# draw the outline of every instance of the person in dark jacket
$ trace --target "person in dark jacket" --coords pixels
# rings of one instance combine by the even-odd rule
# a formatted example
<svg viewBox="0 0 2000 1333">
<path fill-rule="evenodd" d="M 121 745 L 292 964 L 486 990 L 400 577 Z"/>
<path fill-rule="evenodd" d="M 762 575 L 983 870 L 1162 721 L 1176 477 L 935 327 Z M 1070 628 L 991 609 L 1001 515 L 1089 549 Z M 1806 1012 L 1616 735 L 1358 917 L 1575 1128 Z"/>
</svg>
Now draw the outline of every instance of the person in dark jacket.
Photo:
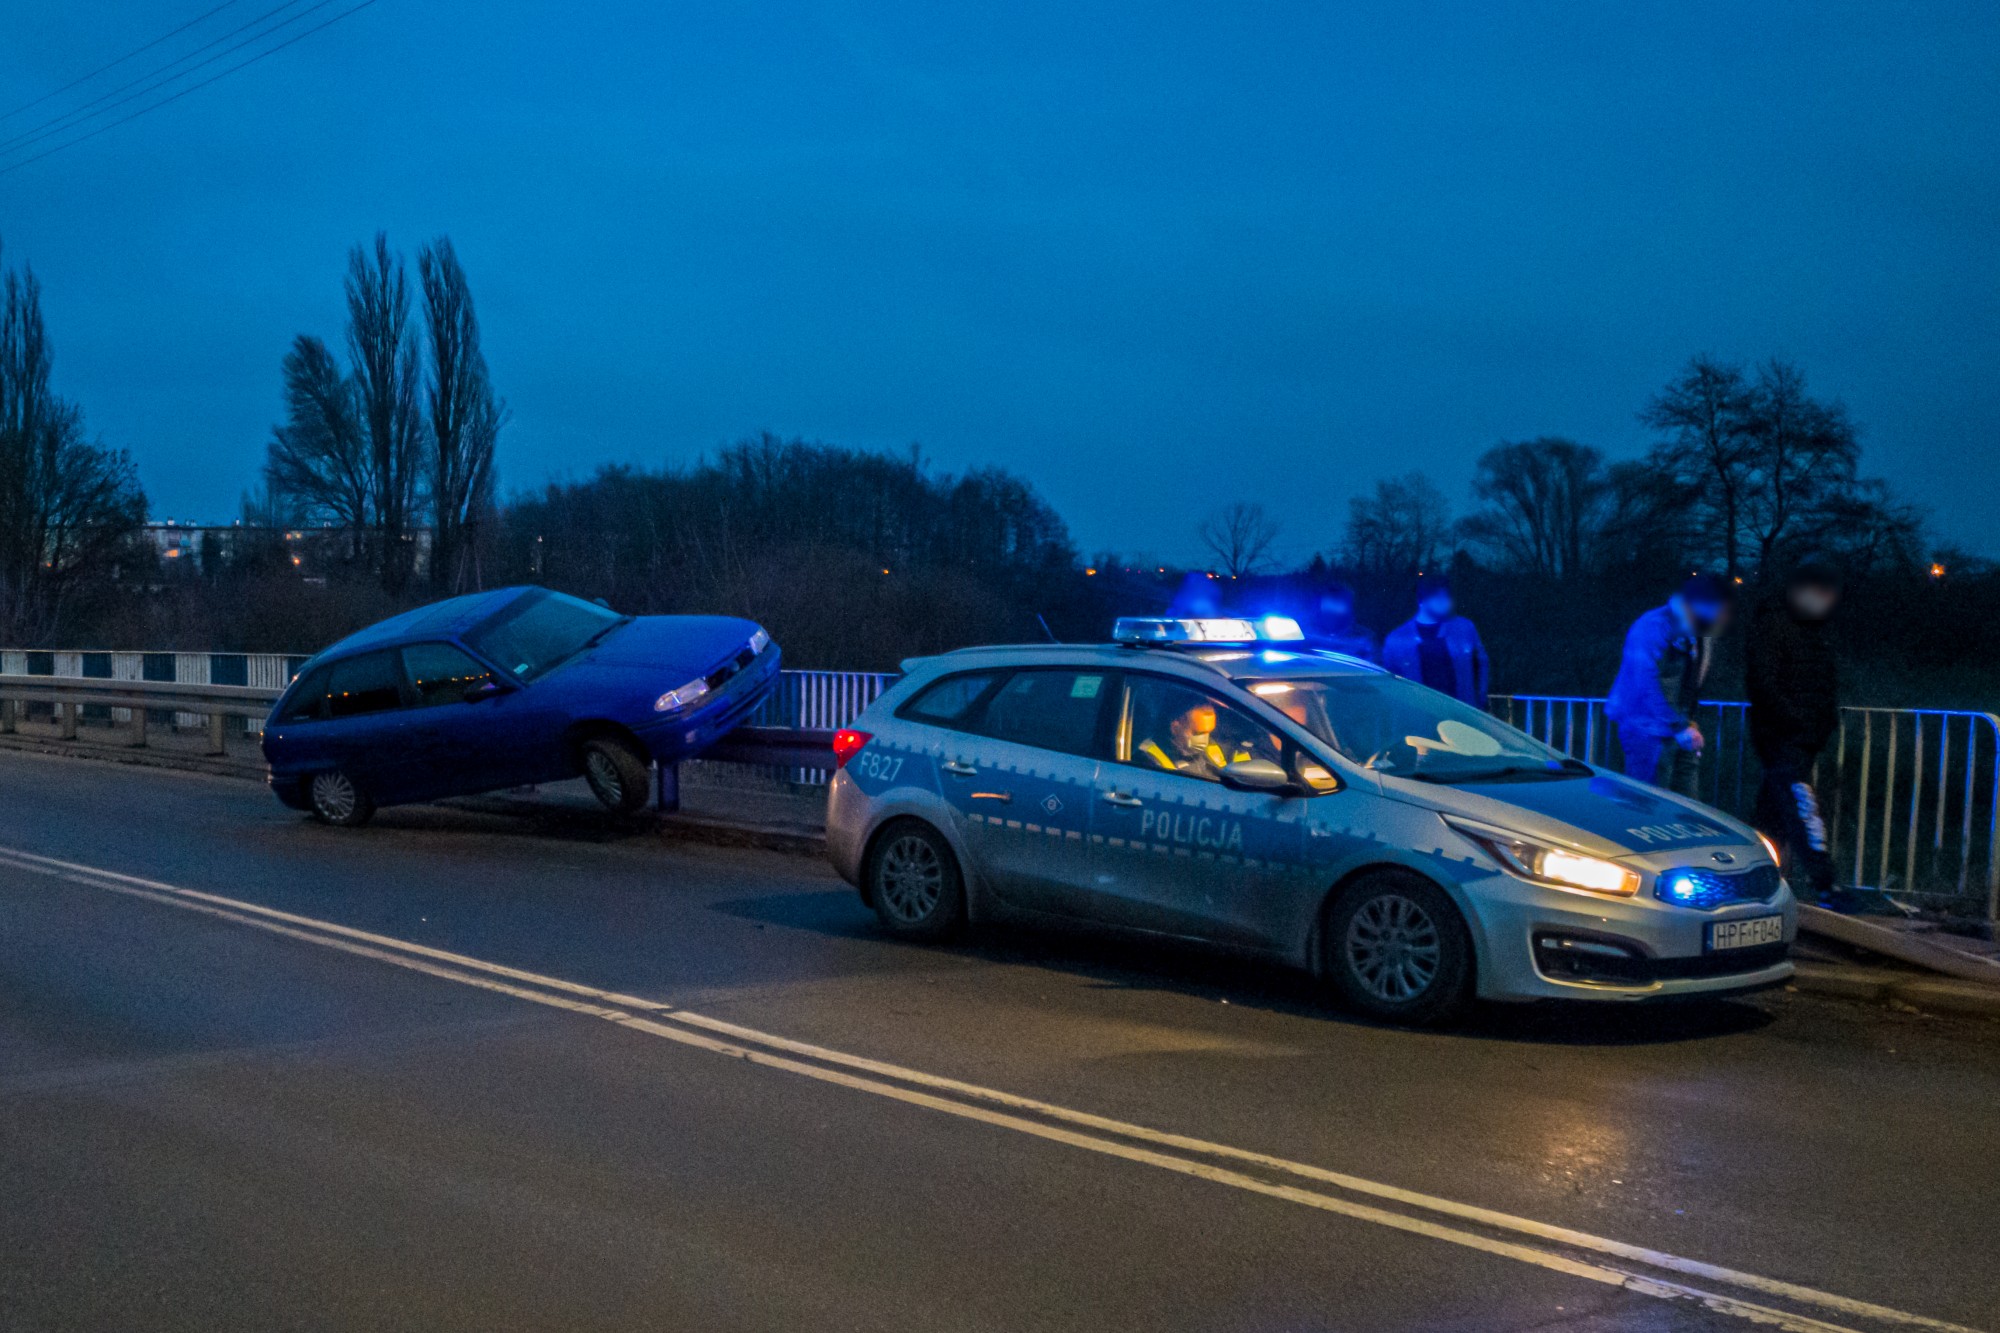
<svg viewBox="0 0 2000 1333">
<path fill-rule="evenodd" d="M 1340 653 L 1372 662 L 1379 660 L 1376 637 L 1372 630 L 1357 622 L 1355 614 L 1355 594 L 1348 584 L 1336 582 L 1320 592 L 1316 609 L 1307 621 L 1307 642 L 1313 647 Z"/>
<path fill-rule="evenodd" d="M 1699 573 L 1689 577 L 1664 605 L 1648 610 L 1632 624 L 1625 639 L 1619 670 L 1607 698 L 1606 713 L 1616 726 L 1628 776 L 1692 797 L 1698 795 L 1699 761 L 1706 741 L 1694 718 L 1712 658 L 1714 639 L 1725 630 L 1733 601 L 1733 586 L 1712 574 Z"/>
<path fill-rule="evenodd" d="M 1806 870 L 1814 897 L 1826 905 L 1847 906 L 1834 887 L 1834 869 L 1828 835 L 1811 780 L 1816 759 L 1839 725 L 1838 675 L 1828 622 L 1841 594 L 1841 578 L 1832 565 L 1809 559 L 1795 569 L 1784 588 L 1761 602 L 1751 625 L 1746 652 L 1746 677 L 1751 741 L 1764 769 L 1754 819 L 1759 828 L 1785 851 L 1787 867 Z"/>
<path fill-rule="evenodd" d="M 1420 587 L 1416 616 L 1385 636 L 1380 663 L 1396 676 L 1414 680 L 1482 710 L 1486 708 L 1491 664 L 1476 628 L 1470 620 L 1455 613 L 1455 604 L 1449 584 L 1443 579 L 1426 578 Z"/>
</svg>

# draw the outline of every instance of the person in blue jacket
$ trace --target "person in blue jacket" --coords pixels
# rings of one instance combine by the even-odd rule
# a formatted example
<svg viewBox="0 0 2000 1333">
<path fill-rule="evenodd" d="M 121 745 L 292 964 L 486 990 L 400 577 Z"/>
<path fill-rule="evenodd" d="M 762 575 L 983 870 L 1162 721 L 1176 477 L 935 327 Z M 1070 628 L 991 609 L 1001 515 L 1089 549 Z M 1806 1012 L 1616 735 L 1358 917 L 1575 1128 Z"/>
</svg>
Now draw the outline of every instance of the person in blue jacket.
<svg viewBox="0 0 2000 1333">
<path fill-rule="evenodd" d="M 1479 709 L 1486 707 L 1491 664 L 1476 628 L 1469 619 L 1456 614 L 1452 590 L 1443 578 L 1421 576 L 1416 616 L 1385 636 L 1380 663 L 1393 674 L 1419 682 Z"/>
<path fill-rule="evenodd" d="M 1733 586 L 1713 574 L 1699 573 L 1690 576 L 1665 604 L 1639 615 L 1626 634 L 1619 670 L 1607 698 L 1606 713 L 1617 729 L 1627 776 L 1689 796 L 1697 796 L 1700 758 L 1706 740 L 1694 718 L 1712 659 L 1714 639 L 1726 629 L 1733 602 Z"/>
</svg>

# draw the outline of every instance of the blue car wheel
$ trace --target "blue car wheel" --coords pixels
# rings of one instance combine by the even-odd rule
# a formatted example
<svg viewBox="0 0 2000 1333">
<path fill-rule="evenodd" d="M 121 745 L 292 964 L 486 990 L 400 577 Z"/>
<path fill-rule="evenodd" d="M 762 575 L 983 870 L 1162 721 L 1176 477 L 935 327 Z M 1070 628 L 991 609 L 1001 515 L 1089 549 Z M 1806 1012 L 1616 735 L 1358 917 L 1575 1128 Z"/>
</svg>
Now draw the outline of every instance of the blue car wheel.
<svg viewBox="0 0 2000 1333">
<path fill-rule="evenodd" d="M 353 828 L 365 825 L 374 814 L 374 802 L 342 770 L 334 769 L 314 774 L 305 783 L 308 802 L 314 816 L 322 822 L 338 827 Z"/>
<path fill-rule="evenodd" d="M 582 748 L 582 761 L 585 778 L 593 793 L 607 809 L 620 814 L 635 813 L 646 804 L 649 794 L 649 775 L 647 762 L 627 743 L 608 737 L 596 737 L 587 741 Z"/>
</svg>

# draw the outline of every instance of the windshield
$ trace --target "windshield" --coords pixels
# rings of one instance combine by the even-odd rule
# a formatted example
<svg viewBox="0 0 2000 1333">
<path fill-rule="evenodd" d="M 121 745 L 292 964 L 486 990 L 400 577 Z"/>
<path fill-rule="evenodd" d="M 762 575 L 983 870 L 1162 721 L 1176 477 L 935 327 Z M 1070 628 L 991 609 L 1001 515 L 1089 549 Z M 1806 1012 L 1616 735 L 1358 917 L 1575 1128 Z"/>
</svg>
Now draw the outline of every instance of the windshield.
<svg viewBox="0 0 2000 1333">
<path fill-rule="evenodd" d="M 520 598 L 464 635 L 470 645 L 491 660 L 502 665 L 515 678 L 524 680 L 536 678 L 600 639 L 628 619 L 607 609 L 563 594 L 538 589 Z"/>
<path fill-rule="evenodd" d="M 1237 683 L 1292 718 L 1351 761 L 1373 770 L 1406 778 L 1445 783 L 1535 779 L 1587 773 L 1589 769 L 1475 709 L 1415 683 L 1387 675 L 1348 675 L 1280 679 L 1241 679 Z"/>
</svg>

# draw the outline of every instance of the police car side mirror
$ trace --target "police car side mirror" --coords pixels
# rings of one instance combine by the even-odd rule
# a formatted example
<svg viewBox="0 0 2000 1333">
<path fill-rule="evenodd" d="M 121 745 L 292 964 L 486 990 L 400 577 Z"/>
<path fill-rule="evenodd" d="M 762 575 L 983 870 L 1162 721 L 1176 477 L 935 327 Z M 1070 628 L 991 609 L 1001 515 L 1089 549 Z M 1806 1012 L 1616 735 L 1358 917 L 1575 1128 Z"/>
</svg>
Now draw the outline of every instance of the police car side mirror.
<svg viewBox="0 0 2000 1333">
<path fill-rule="evenodd" d="M 1301 790 L 1282 766 L 1269 760 L 1249 758 L 1221 767 L 1219 776 L 1222 784 L 1233 790 L 1285 796 L 1300 794 Z"/>
</svg>

